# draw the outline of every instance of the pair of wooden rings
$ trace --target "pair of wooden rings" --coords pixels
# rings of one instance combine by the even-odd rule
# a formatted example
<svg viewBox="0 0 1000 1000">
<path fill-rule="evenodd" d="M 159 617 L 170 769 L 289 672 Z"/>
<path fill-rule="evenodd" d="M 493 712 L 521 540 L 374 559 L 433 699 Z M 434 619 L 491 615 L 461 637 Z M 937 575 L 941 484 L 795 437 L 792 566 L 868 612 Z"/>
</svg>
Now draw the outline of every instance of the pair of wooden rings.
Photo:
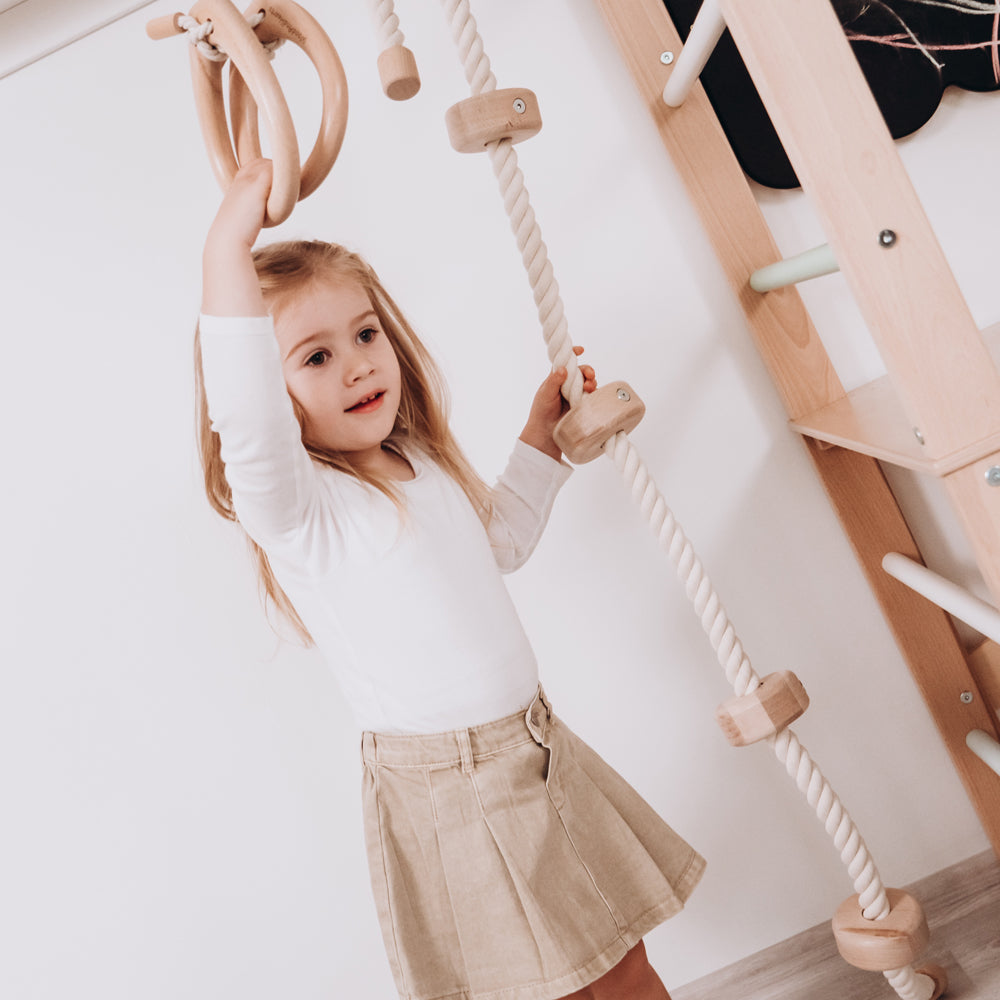
<svg viewBox="0 0 1000 1000">
<path fill-rule="evenodd" d="M 228 56 L 231 64 L 229 84 L 230 125 L 226 116 L 222 79 L 222 63 L 210 60 L 191 47 L 191 67 L 196 109 L 213 171 L 224 191 L 230 187 L 240 164 L 262 156 L 258 123 L 261 119 L 275 169 L 264 224 L 272 227 L 287 219 L 297 202 L 312 193 L 327 176 L 340 151 L 346 129 L 348 105 L 347 81 L 338 53 L 318 22 L 293 0 L 273 0 L 251 5 L 242 15 L 230 0 L 197 0 L 189 15 L 201 23 L 212 22 L 211 41 Z M 289 40 L 300 47 L 316 68 L 322 89 L 322 114 L 317 138 L 305 164 L 300 166 L 299 148 L 292 118 L 264 45 L 279 40 Z M 151 22 L 146 32 L 155 39 L 181 31 L 176 16 Z M 263 19 L 253 29 L 247 21 L 262 11 Z"/>
</svg>

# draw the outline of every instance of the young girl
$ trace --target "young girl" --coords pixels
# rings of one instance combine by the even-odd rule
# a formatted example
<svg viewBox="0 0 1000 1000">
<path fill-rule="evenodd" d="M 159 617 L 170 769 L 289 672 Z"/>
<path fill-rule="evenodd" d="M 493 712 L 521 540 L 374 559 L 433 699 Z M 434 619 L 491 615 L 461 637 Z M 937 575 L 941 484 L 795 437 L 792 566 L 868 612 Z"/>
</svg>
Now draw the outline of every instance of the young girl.
<svg viewBox="0 0 1000 1000">
<path fill-rule="evenodd" d="M 284 243 L 255 252 L 271 180 L 270 163 L 260 160 L 241 168 L 209 231 L 205 248 L 199 367 L 203 380 L 202 452 L 209 498 L 220 513 L 239 522 L 257 548 L 265 591 L 330 661 L 363 732 L 363 805 L 371 878 L 386 949 L 403 1000 L 552 1000 L 559 998 L 670 1000 L 645 954 L 641 937 L 680 909 L 700 877 L 705 863 L 618 775 L 556 718 L 539 684 L 536 660 L 500 576 L 527 560 L 547 520 L 556 493 L 570 472 L 551 436 L 564 407 L 559 390 L 567 371 L 558 368 L 541 384 L 505 473 L 491 490 L 478 479 L 447 429 L 440 387 L 427 353 L 369 266 L 342 247 L 321 243 Z M 593 369 L 581 365 L 587 392 L 595 388 Z"/>
</svg>

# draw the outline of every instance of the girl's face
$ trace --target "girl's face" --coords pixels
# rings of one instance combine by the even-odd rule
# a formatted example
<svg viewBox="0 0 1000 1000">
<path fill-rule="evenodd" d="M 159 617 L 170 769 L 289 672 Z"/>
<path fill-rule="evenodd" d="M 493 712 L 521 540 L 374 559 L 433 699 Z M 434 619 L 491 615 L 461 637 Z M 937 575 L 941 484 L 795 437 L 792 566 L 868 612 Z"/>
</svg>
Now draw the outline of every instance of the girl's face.
<svg viewBox="0 0 1000 1000">
<path fill-rule="evenodd" d="M 401 377 L 398 359 L 364 288 L 355 279 L 319 279 L 299 291 L 273 301 L 275 328 L 286 385 L 291 396 L 300 406 L 304 414 L 303 441 L 321 450 L 343 453 L 357 467 L 378 468 L 383 459 L 381 445 L 394 426 L 401 398 Z"/>
</svg>

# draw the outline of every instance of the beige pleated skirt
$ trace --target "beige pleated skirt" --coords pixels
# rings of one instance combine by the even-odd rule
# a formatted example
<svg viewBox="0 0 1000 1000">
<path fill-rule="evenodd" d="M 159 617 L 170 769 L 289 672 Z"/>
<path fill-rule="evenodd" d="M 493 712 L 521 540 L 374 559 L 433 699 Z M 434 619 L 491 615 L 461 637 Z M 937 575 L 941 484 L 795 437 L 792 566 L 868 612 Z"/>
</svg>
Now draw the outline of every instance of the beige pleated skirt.
<svg viewBox="0 0 1000 1000">
<path fill-rule="evenodd" d="M 363 735 L 363 795 L 366 841 L 373 889 L 387 953 L 401 1000 L 554 1000 L 586 986 L 614 967 L 650 930 L 679 911 L 704 872 L 705 860 L 668 826 L 625 780 L 556 718 L 541 691 L 526 712 L 470 729 L 427 736 Z"/>
</svg>

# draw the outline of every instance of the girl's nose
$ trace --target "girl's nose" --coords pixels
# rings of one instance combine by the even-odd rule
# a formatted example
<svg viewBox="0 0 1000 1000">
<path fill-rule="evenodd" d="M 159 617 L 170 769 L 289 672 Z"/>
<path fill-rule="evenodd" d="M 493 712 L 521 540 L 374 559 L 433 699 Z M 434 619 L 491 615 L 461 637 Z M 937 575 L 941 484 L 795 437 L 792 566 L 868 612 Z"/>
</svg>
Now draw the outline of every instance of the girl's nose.
<svg viewBox="0 0 1000 1000">
<path fill-rule="evenodd" d="M 349 384 L 353 384 L 371 374 L 374 370 L 374 366 L 368 356 L 362 351 L 356 349 L 346 361 L 344 372 L 345 376 L 345 381 Z"/>
</svg>

